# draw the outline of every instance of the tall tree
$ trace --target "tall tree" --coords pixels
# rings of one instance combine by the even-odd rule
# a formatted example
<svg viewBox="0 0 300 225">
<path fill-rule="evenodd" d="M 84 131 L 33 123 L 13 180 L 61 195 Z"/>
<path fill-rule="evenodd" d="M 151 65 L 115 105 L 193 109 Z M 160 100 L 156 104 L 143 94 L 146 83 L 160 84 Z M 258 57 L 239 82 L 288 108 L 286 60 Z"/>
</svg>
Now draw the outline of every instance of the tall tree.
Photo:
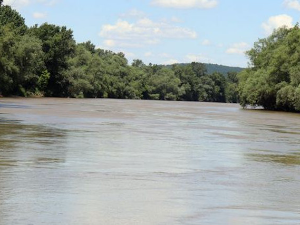
<svg viewBox="0 0 300 225">
<path fill-rule="evenodd" d="M 8 24 L 3 26 L 0 26 L 0 94 L 6 95 L 11 94 L 14 88 L 14 77 L 16 77 L 19 72 L 19 69 L 16 64 L 15 59 L 15 48 L 17 41 L 17 36 Z"/>
<path fill-rule="evenodd" d="M 73 54 L 75 50 L 75 41 L 73 38 L 73 31 L 67 28 L 45 23 L 39 27 L 37 26 L 30 28 L 29 33 L 39 38 L 42 42 L 42 47 L 45 54 L 44 60 L 47 70 L 50 74 L 50 79 L 48 85 L 48 95 L 55 96 L 67 96 L 67 90 L 69 85 L 68 81 L 64 76 L 64 71 L 68 69 L 68 60 Z"/>
<path fill-rule="evenodd" d="M 15 51 L 16 64 L 19 68 L 19 72 L 18 79 L 15 81 L 18 86 L 24 89 L 25 92 L 35 93 L 37 91 L 39 78 L 46 68 L 43 60 L 44 56 L 42 49 L 42 42 L 37 38 L 33 36 L 26 35 L 20 36 L 20 39 L 16 45 L 16 53 Z"/>
<path fill-rule="evenodd" d="M 3 3 L 3 1 L 1 0 L 0 5 L 0 26 L 2 26 L 10 24 L 10 26 L 15 30 L 13 31 L 19 34 L 23 34 L 26 32 L 27 28 L 27 27 L 25 24 L 25 20 L 17 11 L 6 5 L 2 5 Z"/>
<path fill-rule="evenodd" d="M 192 61 L 191 66 L 193 71 L 197 77 L 199 77 L 204 76 L 207 72 L 206 66 L 203 63 L 193 62 Z"/>
<path fill-rule="evenodd" d="M 226 102 L 231 103 L 237 103 L 239 102 L 238 87 L 238 81 L 237 72 L 229 72 L 228 74 L 227 72 L 226 83 L 225 92 Z"/>
<path fill-rule="evenodd" d="M 299 65 L 300 59 L 300 30 L 297 24 L 295 27 L 289 29 L 284 27 L 274 31 L 273 34 L 266 38 L 262 39 L 255 43 L 253 48 L 249 51 L 247 53 L 250 59 L 252 67 L 242 71 L 239 75 L 239 88 L 241 104 L 244 107 L 248 105 L 257 106 L 262 106 L 266 109 L 292 111 L 300 111 L 299 93 L 300 75 L 300 69 Z"/>
</svg>

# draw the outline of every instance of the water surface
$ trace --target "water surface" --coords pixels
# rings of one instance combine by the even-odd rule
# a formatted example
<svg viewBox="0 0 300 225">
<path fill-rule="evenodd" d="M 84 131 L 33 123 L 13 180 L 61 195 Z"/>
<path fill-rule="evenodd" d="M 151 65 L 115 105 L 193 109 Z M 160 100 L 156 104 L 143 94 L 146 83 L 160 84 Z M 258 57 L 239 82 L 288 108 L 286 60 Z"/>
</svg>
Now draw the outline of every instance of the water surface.
<svg viewBox="0 0 300 225">
<path fill-rule="evenodd" d="M 17 99 L 5 98 L 0 100 L 0 225 L 48 224 L 97 225 L 167 225 L 234 224 L 300 224 L 300 120 L 298 114 L 272 112 L 257 110 L 242 110 L 238 105 L 206 103 L 93 99 Z"/>
</svg>

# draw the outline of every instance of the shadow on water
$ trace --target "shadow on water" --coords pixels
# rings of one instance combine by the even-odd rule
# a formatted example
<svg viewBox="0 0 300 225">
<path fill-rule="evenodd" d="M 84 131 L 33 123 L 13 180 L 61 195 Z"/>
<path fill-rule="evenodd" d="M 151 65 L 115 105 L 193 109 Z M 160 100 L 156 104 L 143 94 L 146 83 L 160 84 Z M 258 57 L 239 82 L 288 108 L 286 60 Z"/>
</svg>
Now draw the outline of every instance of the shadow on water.
<svg viewBox="0 0 300 225">
<path fill-rule="evenodd" d="M 260 130 L 274 132 L 272 133 L 288 134 L 295 135 L 299 135 L 300 133 L 300 132 L 297 131 L 296 126 L 295 129 L 292 129 L 293 127 L 292 128 L 285 125 L 264 125 L 264 127 L 262 128 L 260 128 Z"/>
<path fill-rule="evenodd" d="M 300 165 L 300 153 L 294 153 L 292 154 L 248 154 L 249 157 L 256 161 L 260 162 L 264 162 L 269 163 L 269 162 L 281 164 L 288 166 L 291 166 Z"/>
<path fill-rule="evenodd" d="M 0 224 L 11 224 L 11 220 L 18 218 L 10 212 L 17 207 L 20 212 L 22 209 L 22 204 L 11 204 L 8 202 L 21 202 L 30 206 L 28 202 L 23 199 L 24 193 L 29 198 L 34 199 L 47 188 L 51 188 L 53 180 L 47 178 L 46 172 L 50 173 L 49 170 L 54 172 L 59 168 L 65 164 L 68 148 L 65 147 L 66 145 L 68 134 L 66 130 L 51 127 L 43 125 L 24 124 L 22 121 L 14 120 L 10 118 L 5 118 L 5 115 L 0 115 L 0 219 Z M 58 181 L 54 181 L 55 185 L 63 185 Z"/>
<path fill-rule="evenodd" d="M 0 108 L 22 108 L 20 109 L 31 108 L 29 106 L 25 105 L 16 104 L 12 104 L 0 103 Z"/>
<path fill-rule="evenodd" d="M 39 125 L 35 125 L 23 124 L 21 121 L 3 118 L 0 117 L 0 170 L 13 166 L 21 166 L 25 163 L 30 164 L 37 165 L 53 163 L 63 163 L 65 160 L 66 149 L 59 147 L 65 142 L 67 135 L 67 131 L 60 129 Z"/>
</svg>

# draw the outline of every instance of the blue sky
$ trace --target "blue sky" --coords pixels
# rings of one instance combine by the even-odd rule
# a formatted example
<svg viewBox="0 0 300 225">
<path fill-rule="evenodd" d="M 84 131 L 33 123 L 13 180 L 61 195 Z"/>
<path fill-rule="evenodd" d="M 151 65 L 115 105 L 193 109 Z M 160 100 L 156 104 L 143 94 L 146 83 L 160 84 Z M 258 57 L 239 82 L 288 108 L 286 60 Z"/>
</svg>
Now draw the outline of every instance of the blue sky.
<svg viewBox="0 0 300 225">
<path fill-rule="evenodd" d="M 73 30 L 76 42 L 92 41 L 98 47 L 118 52 L 124 52 L 129 61 L 133 59 L 141 59 L 146 63 L 165 64 L 197 61 L 201 62 L 246 67 L 248 60 L 244 52 L 252 47 L 254 42 L 269 35 L 273 29 L 285 25 L 290 27 L 296 24 L 300 18 L 300 0 L 88 0 L 84 1 L 74 0 L 4 0 L 4 4 L 10 5 L 19 11 L 26 20 L 27 25 L 41 24 L 46 22 L 58 25 L 64 25 Z"/>
</svg>

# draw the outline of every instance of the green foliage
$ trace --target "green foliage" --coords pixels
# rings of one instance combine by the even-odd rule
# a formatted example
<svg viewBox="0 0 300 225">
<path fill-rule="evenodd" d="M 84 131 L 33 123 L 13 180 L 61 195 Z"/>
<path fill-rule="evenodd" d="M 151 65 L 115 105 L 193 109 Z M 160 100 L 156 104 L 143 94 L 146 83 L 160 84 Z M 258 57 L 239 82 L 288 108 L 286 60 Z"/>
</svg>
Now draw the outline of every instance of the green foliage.
<svg viewBox="0 0 300 225">
<path fill-rule="evenodd" d="M 238 80 L 237 73 L 235 72 L 229 72 L 227 75 L 225 85 L 225 92 L 226 102 L 231 103 L 238 103 L 239 101 L 238 84 Z"/>
<path fill-rule="evenodd" d="M 300 79 L 300 30 L 298 25 L 290 29 L 284 27 L 274 31 L 272 35 L 255 43 L 253 48 L 247 52 L 251 62 L 251 68 L 245 70 L 238 74 L 239 84 L 240 102 L 243 107 L 248 105 L 255 106 L 262 106 L 266 109 L 274 110 L 293 111 L 299 111 L 299 96 L 298 98 Z"/>
<path fill-rule="evenodd" d="M 130 66 L 123 53 L 116 53 L 97 48 L 89 41 L 76 44 L 73 38 L 73 31 L 67 28 L 45 23 L 40 26 L 36 25 L 28 29 L 25 25 L 24 20 L 16 11 L 7 6 L 0 6 L 0 95 L 43 96 L 85 98 L 111 98 L 134 99 L 175 100 L 198 101 L 213 101 L 224 102 L 228 99 L 232 102 L 236 102 L 236 76 L 229 73 L 228 78 L 219 73 L 208 74 L 205 64 L 195 62 L 187 64 L 168 67 L 157 65 L 146 65 L 139 59 L 135 59 Z M 297 76 L 299 69 L 295 66 L 293 70 L 294 77 L 292 78 L 294 83 L 299 83 Z M 226 93 L 230 93 L 230 97 L 226 98 Z"/>
<path fill-rule="evenodd" d="M 224 76 L 222 74 L 218 73 L 214 73 L 208 77 L 213 81 L 213 90 L 212 94 L 211 99 L 210 101 L 219 102 L 224 102 L 226 101 L 225 92 L 226 84 L 226 80 Z"/>
<path fill-rule="evenodd" d="M 5 95 L 11 94 L 18 95 L 18 94 L 25 95 L 24 92 L 34 90 L 38 80 L 38 75 L 44 68 L 43 53 L 41 49 L 41 42 L 37 38 L 26 35 L 21 36 L 17 34 L 10 24 L 0 27 L 0 86 L 0 92 Z"/>
<path fill-rule="evenodd" d="M 151 99 L 168 100 L 176 100 L 178 99 L 179 91 L 179 87 L 180 81 L 177 77 L 176 79 L 174 72 L 172 70 L 165 68 L 163 68 L 155 73 L 149 80 L 149 94 Z"/>
<path fill-rule="evenodd" d="M 4 25 L 6 26 L 0 26 L 0 94 L 6 95 L 9 94 L 14 91 L 13 90 L 14 82 L 14 78 L 16 77 L 19 72 L 19 68 L 17 66 L 15 62 L 15 52 L 17 40 L 17 38 L 15 34 L 9 25 Z"/>
<path fill-rule="evenodd" d="M 49 80 L 47 94 L 53 96 L 67 96 L 68 80 L 64 78 L 64 73 L 68 68 L 68 60 L 73 54 L 75 50 L 75 42 L 73 38 L 73 32 L 65 27 L 61 27 L 45 23 L 39 27 L 35 26 L 29 29 L 28 33 L 39 38 L 42 42 L 42 48 L 45 55 L 44 60 L 46 68 L 50 74 L 50 78 Z"/>
<path fill-rule="evenodd" d="M 80 44 L 77 45 L 82 46 L 91 53 L 93 54 L 96 53 L 96 46 L 95 45 L 90 42 L 92 41 L 88 41 Z"/>
<path fill-rule="evenodd" d="M 37 86 L 39 91 L 45 92 L 48 85 L 48 84 L 50 77 L 50 73 L 46 70 L 44 70 L 41 74 L 38 79 Z"/>
<path fill-rule="evenodd" d="M 23 17 L 15 10 L 10 7 L 11 6 L 6 6 L 2 5 L 2 2 L 0 2 L 0 27 L 2 27 L 6 25 L 10 25 L 14 32 L 18 34 L 23 34 L 26 32 L 27 28 L 26 24 L 25 26 L 25 21 Z"/>
<path fill-rule="evenodd" d="M 38 85 L 39 76 L 45 68 L 45 65 L 43 60 L 44 54 L 42 50 L 42 44 L 40 40 L 34 37 L 27 35 L 23 35 L 20 39 L 16 46 L 16 50 L 15 55 L 16 59 L 16 63 L 19 69 L 19 74 L 15 80 L 19 84 L 23 86 L 26 90 L 34 92 L 34 87 Z"/>
<path fill-rule="evenodd" d="M 300 111 L 300 88 L 299 86 L 295 89 L 294 98 L 294 106 L 296 111 Z"/>
<path fill-rule="evenodd" d="M 277 92 L 276 99 L 276 107 L 280 109 L 290 111 L 294 109 L 295 97 L 295 87 L 294 87 L 290 85 L 286 85 Z"/>
<path fill-rule="evenodd" d="M 140 67 L 138 68 L 145 66 L 145 65 L 142 60 L 138 59 L 134 59 L 132 63 L 132 66 L 135 67 Z"/>
</svg>

